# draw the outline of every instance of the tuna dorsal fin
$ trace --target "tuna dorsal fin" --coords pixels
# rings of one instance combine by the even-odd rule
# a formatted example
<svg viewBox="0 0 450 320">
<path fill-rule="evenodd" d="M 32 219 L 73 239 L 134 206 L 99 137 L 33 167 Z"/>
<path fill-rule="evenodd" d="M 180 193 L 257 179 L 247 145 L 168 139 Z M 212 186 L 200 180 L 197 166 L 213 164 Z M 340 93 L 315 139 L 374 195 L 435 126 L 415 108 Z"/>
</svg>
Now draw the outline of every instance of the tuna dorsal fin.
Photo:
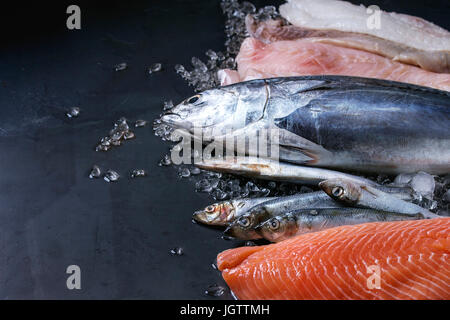
<svg viewBox="0 0 450 320">
<path fill-rule="evenodd" d="M 292 77 L 287 80 L 284 78 L 273 78 L 265 81 L 269 86 L 271 91 L 275 89 L 278 92 L 282 92 L 284 96 L 293 96 L 301 94 L 309 91 L 318 90 L 328 90 L 333 88 L 336 86 L 333 82 L 326 79 L 300 79 L 296 77 Z M 294 79 L 298 79 L 295 82 Z"/>
<path fill-rule="evenodd" d="M 274 132 L 278 133 L 278 139 L 280 148 L 279 152 L 281 160 L 302 164 L 311 165 L 320 165 L 329 162 L 329 161 L 333 154 L 321 146 L 313 142 L 284 129 L 279 129 Z"/>
</svg>

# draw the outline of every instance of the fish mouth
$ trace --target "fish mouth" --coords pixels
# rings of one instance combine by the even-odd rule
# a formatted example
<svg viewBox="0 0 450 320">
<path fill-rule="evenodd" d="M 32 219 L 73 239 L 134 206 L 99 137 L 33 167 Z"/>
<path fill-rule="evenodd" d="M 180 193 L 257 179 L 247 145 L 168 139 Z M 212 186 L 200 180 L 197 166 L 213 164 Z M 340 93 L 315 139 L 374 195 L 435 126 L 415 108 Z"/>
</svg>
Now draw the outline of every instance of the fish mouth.
<svg viewBox="0 0 450 320">
<path fill-rule="evenodd" d="M 205 214 L 201 211 L 196 211 L 195 213 L 194 211 L 192 218 L 196 221 L 198 222 L 205 223 L 206 219 L 205 218 Z"/>
<path fill-rule="evenodd" d="M 192 217 L 194 220 L 194 221 L 211 226 L 225 226 L 226 224 L 225 222 L 221 221 L 219 216 L 218 215 L 213 218 L 208 217 L 208 216 L 205 212 L 200 210 L 201 211 L 195 211 Z"/>
<path fill-rule="evenodd" d="M 180 114 L 172 112 L 168 111 L 170 112 L 165 113 L 161 118 L 161 122 L 169 126 L 174 129 L 178 129 L 187 131 L 186 133 L 190 135 L 191 135 L 193 130 L 193 126 L 191 122 L 185 120 Z"/>
<path fill-rule="evenodd" d="M 206 212 L 200 211 L 195 211 L 192 217 L 196 222 L 199 222 L 205 224 L 210 224 L 214 221 L 210 221 L 210 219 L 208 219 L 205 213 Z"/>
<path fill-rule="evenodd" d="M 176 113 L 172 112 L 168 111 L 170 112 L 166 112 L 161 118 L 161 121 L 166 124 L 171 125 L 176 125 L 183 121 L 180 115 Z"/>
</svg>

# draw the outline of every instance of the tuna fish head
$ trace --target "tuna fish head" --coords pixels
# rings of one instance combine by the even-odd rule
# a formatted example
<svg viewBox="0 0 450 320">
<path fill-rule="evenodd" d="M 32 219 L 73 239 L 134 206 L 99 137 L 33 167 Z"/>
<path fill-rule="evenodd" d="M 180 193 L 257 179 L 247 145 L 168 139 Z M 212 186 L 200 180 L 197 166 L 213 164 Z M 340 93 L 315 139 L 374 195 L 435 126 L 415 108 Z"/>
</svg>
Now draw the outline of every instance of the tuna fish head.
<svg viewBox="0 0 450 320">
<path fill-rule="evenodd" d="M 319 185 L 322 189 L 326 193 L 335 200 L 344 202 L 348 204 L 356 204 L 361 196 L 361 187 L 355 183 L 347 180 L 341 179 L 334 179 L 332 180 L 326 180 L 319 183 Z"/>
<path fill-rule="evenodd" d="M 195 135 L 197 132 L 203 134 L 207 133 L 216 136 L 230 130 L 233 131 L 244 127 L 248 124 L 258 120 L 263 116 L 264 109 L 267 99 L 267 92 L 264 86 L 264 82 L 261 84 L 259 82 L 250 84 L 243 83 L 204 91 L 185 100 L 167 112 L 161 119 L 166 124 L 176 129 L 184 129 Z"/>
</svg>

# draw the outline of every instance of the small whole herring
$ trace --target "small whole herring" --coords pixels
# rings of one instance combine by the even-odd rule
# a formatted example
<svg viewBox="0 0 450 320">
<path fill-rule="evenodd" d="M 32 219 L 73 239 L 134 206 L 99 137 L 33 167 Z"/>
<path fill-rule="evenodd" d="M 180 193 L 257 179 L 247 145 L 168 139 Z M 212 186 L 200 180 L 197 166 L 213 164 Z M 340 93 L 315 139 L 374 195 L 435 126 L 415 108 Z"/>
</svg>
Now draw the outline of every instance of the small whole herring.
<svg viewBox="0 0 450 320">
<path fill-rule="evenodd" d="M 230 237 L 242 240 L 250 240 L 259 239 L 262 237 L 256 230 L 257 225 L 270 218 L 293 210 L 307 208 L 331 208 L 342 207 L 342 205 L 331 198 L 325 193 L 321 191 L 302 194 L 296 194 L 291 196 L 281 197 L 256 205 L 237 217 L 227 228 L 224 232 L 224 235 Z"/>
<path fill-rule="evenodd" d="M 390 212 L 394 212 L 399 214 L 410 215 L 414 216 L 421 213 L 426 218 L 438 218 L 439 216 L 415 204 L 399 199 L 399 198 L 371 186 L 350 181 L 343 179 L 337 179 L 333 180 L 327 180 L 319 183 L 319 185 L 325 193 L 337 201 L 339 201 L 351 206 L 355 206 Z"/>
<path fill-rule="evenodd" d="M 279 162 L 273 159 L 253 157 L 237 157 L 224 159 L 222 158 L 209 160 L 204 158 L 202 162 L 195 163 L 196 166 L 202 169 L 235 174 L 266 180 L 271 180 L 302 184 L 315 185 L 324 180 L 336 178 L 342 178 L 363 183 L 370 185 L 378 185 L 369 179 L 333 170 L 303 166 L 283 162 Z"/>
<path fill-rule="evenodd" d="M 259 204 L 265 202 L 276 199 L 272 197 L 264 197 L 262 198 L 246 198 L 229 200 L 211 204 L 202 210 L 196 211 L 193 216 L 193 219 L 198 222 L 209 225 L 221 226 L 225 226 L 254 206 Z"/>
<path fill-rule="evenodd" d="M 423 215 L 419 213 L 414 215 L 407 215 L 370 209 L 354 208 L 318 208 L 316 209 L 303 209 L 297 210 L 273 217 L 263 222 L 255 228 L 256 232 L 263 238 L 272 242 L 278 242 L 301 234 L 320 231 L 330 228 L 345 225 L 352 225 L 373 222 L 413 220 L 424 219 Z"/>
</svg>

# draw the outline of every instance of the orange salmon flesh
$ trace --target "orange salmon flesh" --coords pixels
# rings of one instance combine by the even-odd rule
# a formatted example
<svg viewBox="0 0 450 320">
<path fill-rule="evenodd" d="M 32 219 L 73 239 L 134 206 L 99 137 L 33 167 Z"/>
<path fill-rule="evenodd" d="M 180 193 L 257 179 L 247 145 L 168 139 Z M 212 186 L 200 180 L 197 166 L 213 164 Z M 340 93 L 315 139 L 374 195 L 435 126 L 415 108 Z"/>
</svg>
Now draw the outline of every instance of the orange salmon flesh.
<svg viewBox="0 0 450 320">
<path fill-rule="evenodd" d="M 449 233 L 450 229 L 450 217 L 426 220 L 371 223 L 333 228 L 318 232 L 305 234 L 274 244 L 264 246 L 235 248 L 220 253 L 217 258 L 217 265 L 228 285 L 238 299 L 411 299 L 450 299 Z"/>
</svg>

